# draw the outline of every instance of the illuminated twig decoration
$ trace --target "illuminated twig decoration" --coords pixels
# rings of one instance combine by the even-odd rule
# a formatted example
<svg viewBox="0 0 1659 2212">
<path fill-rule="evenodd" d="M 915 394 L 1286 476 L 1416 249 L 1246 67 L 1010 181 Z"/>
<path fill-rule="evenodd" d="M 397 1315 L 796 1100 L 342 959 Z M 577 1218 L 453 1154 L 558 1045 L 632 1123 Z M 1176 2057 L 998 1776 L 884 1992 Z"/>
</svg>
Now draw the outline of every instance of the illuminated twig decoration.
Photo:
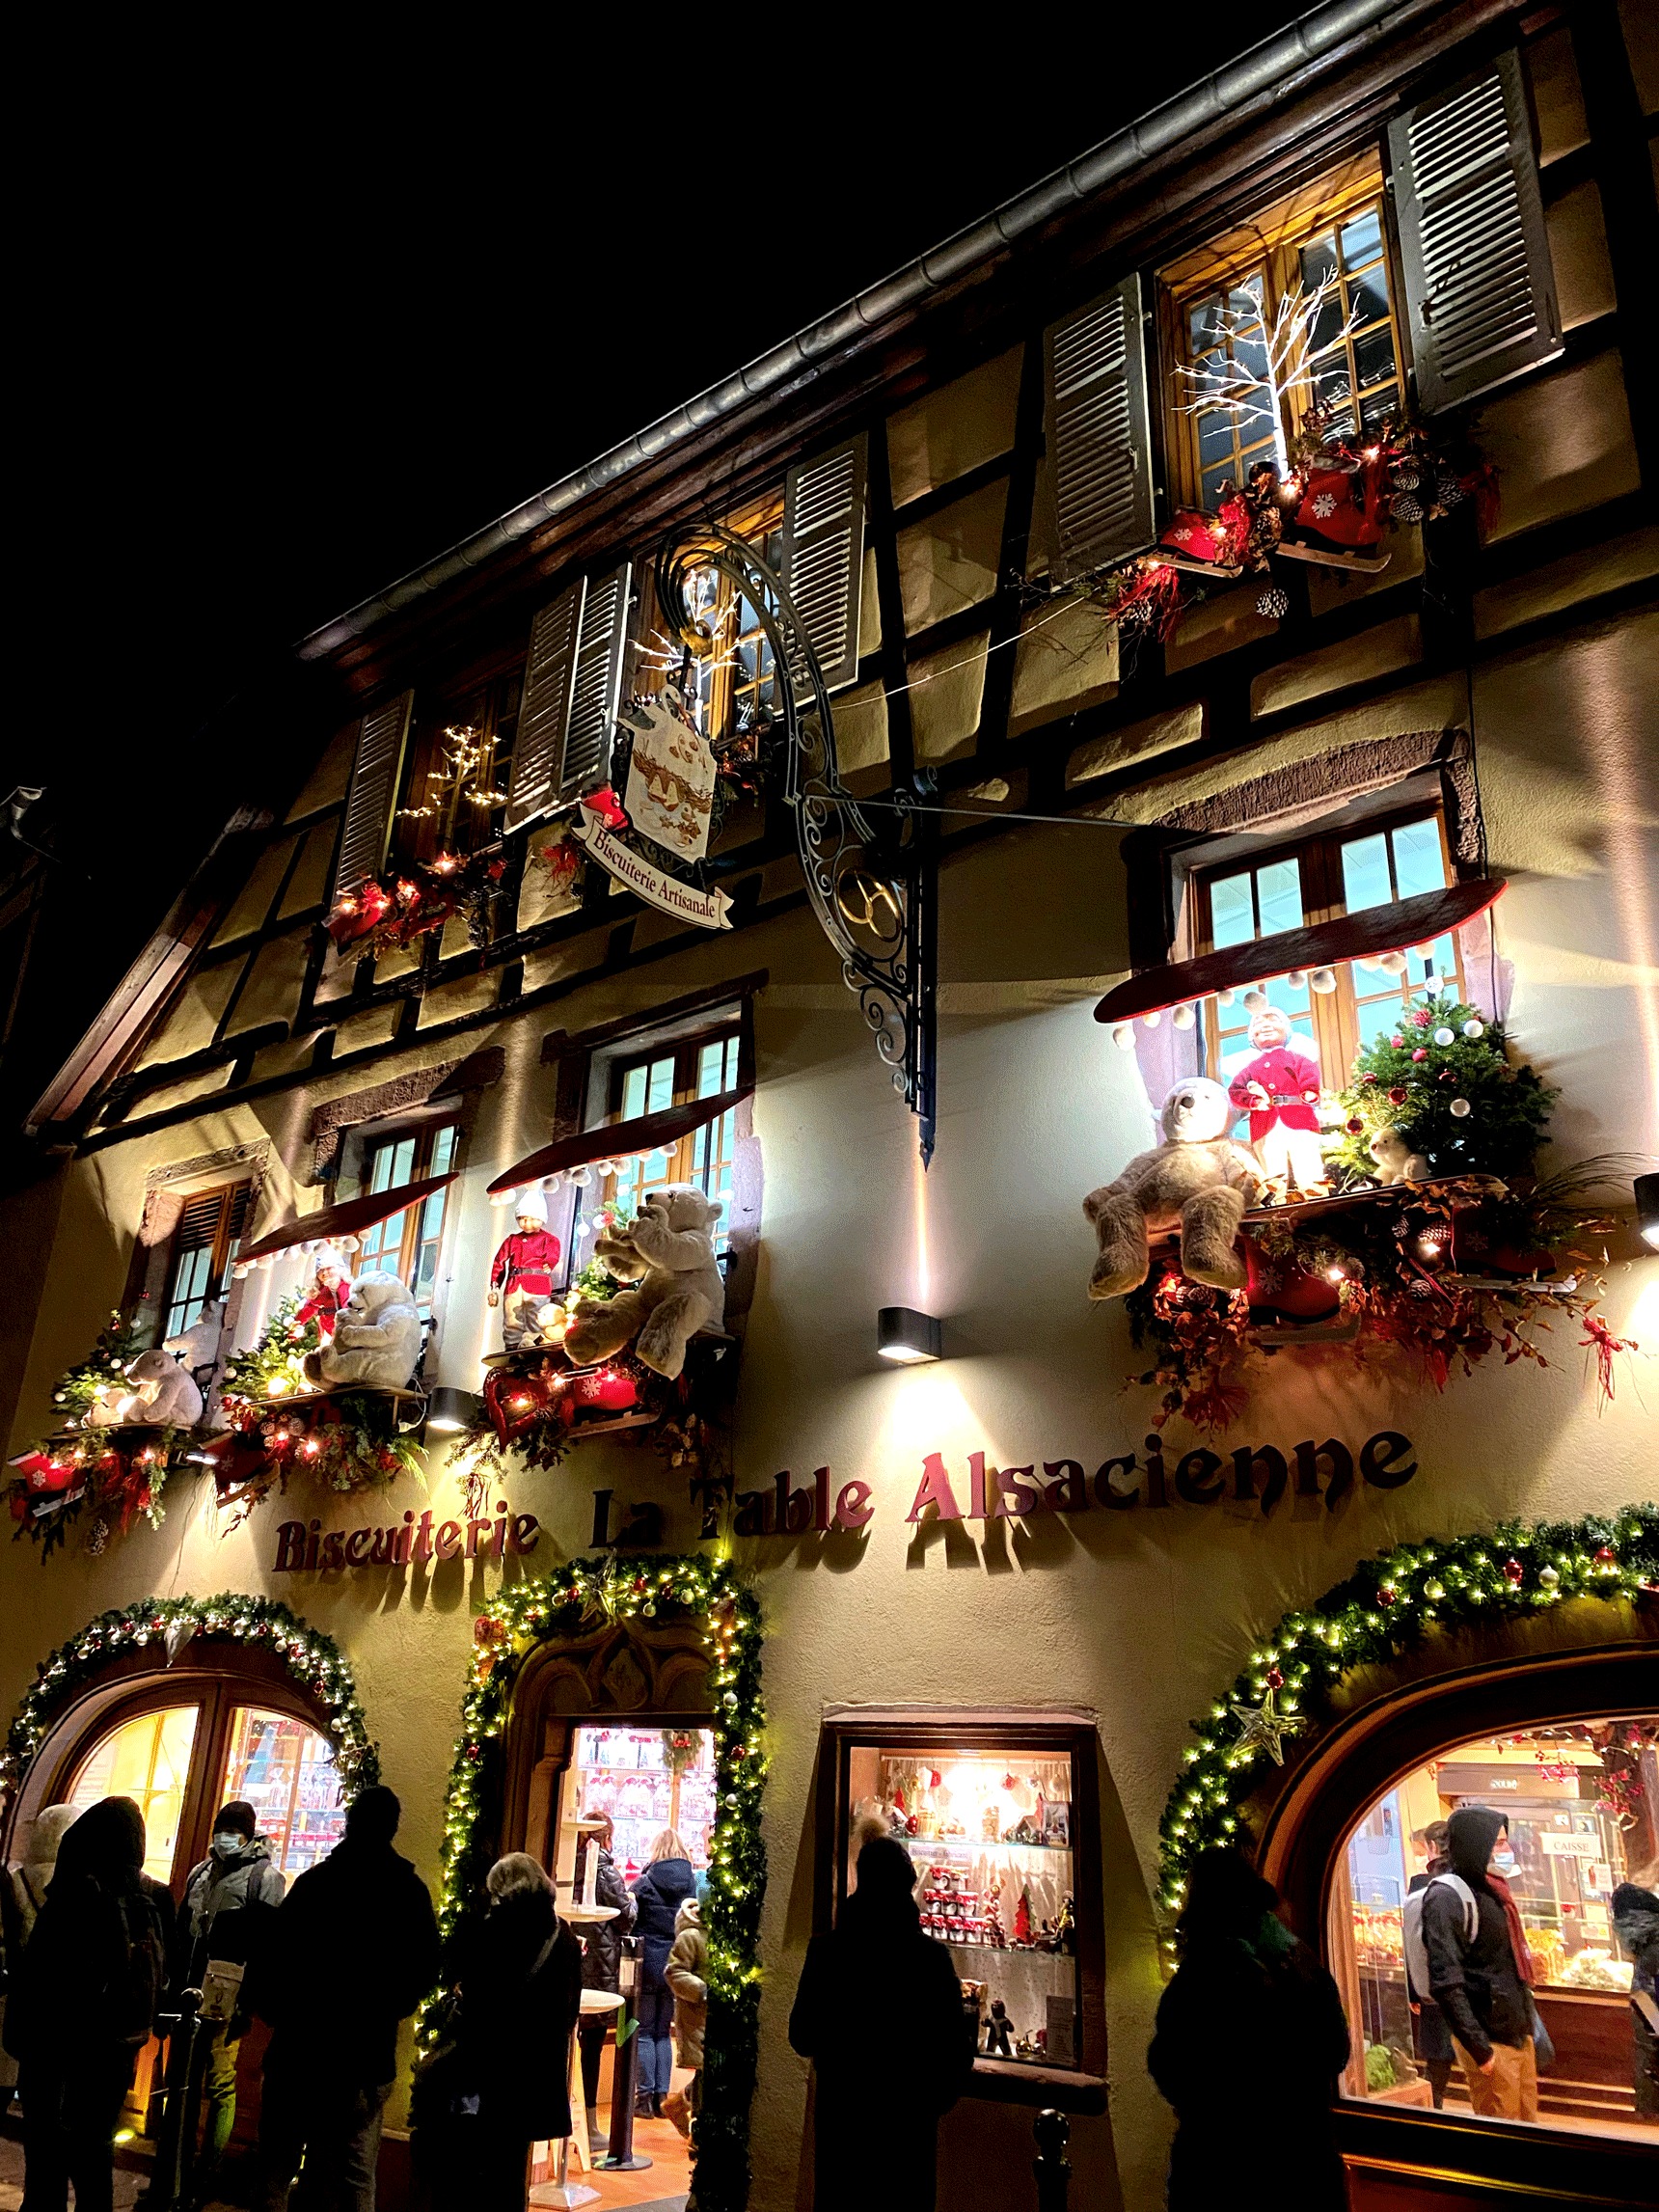
<svg viewBox="0 0 1659 2212">
<path fill-rule="evenodd" d="M 918 1121 L 923 1163 L 932 1158 L 935 1131 L 935 988 L 932 938 L 933 892 L 926 836 L 917 804 L 909 792 L 894 790 L 892 822 L 874 826 L 840 779 L 829 695 L 807 633 L 779 578 L 744 540 L 717 525 L 666 545 L 657 563 L 657 597 L 671 635 L 699 661 L 721 652 L 725 642 L 705 618 L 708 571 L 719 571 L 753 609 L 773 649 L 787 749 L 786 800 L 795 812 L 799 852 L 813 911 L 842 963 L 843 980 L 857 995 L 880 1054 Z"/>
<path fill-rule="evenodd" d="M 1307 291 L 1299 287 L 1282 296 L 1269 322 L 1264 307 L 1260 279 L 1239 287 L 1252 304 L 1248 309 L 1217 307 L 1207 345 L 1226 350 L 1195 365 L 1181 365 L 1175 373 L 1194 396 L 1177 401 L 1177 411 L 1190 416 L 1221 411 L 1232 419 L 1243 444 L 1271 430 L 1279 462 L 1285 460 L 1283 400 L 1293 394 L 1313 405 L 1315 353 L 1322 358 L 1356 327 L 1359 312 L 1353 308 L 1340 325 L 1314 343 L 1319 317 L 1328 301 L 1341 298 L 1337 279 L 1331 276 Z M 1260 357 L 1260 368 L 1251 367 L 1249 356 Z M 1237 358 L 1240 349 L 1248 349 L 1246 359 Z"/>
<path fill-rule="evenodd" d="M 493 744 L 471 725 L 448 725 L 444 731 L 444 750 L 437 764 L 426 773 L 422 804 L 398 809 L 401 820 L 437 820 L 442 843 L 449 844 L 454 838 L 463 804 L 490 809 L 506 804 L 507 793 L 491 787 L 487 773 L 493 753 Z"/>
</svg>

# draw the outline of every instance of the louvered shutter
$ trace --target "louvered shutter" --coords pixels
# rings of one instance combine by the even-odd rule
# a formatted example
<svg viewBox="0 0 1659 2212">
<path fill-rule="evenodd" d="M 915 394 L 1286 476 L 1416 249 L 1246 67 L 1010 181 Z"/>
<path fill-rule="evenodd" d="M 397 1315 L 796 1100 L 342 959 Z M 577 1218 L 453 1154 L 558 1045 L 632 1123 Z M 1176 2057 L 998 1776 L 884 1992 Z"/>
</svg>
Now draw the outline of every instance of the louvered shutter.
<svg viewBox="0 0 1659 2212">
<path fill-rule="evenodd" d="M 414 695 L 409 692 L 366 716 L 362 723 L 345 809 L 335 881 L 336 899 L 356 892 L 367 879 L 376 875 L 385 862 Z"/>
<path fill-rule="evenodd" d="M 1390 125 L 1390 150 L 1419 403 L 1427 413 L 1458 404 L 1563 352 L 1563 343 L 1519 57 L 1510 49 L 1475 77 L 1398 117 Z"/>
<path fill-rule="evenodd" d="M 558 803 L 559 767 L 567 729 L 586 580 L 577 579 L 537 614 L 531 626 L 504 827 L 510 833 L 538 817 Z"/>
<path fill-rule="evenodd" d="M 1131 272 L 1101 297 L 1049 327 L 1045 335 L 1045 407 L 1052 533 L 1051 580 L 1061 584 L 1144 550 L 1156 536 L 1140 278 Z"/>
<path fill-rule="evenodd" d="M 570 704 L 559 759 L 556 804 L 566 804 L 604 784 L 609 778 L 630 609 L 631 565 L 625 562 L 604 577 L 587 580 L 578 629 Z"/>
<path fill-rule="evenodd" d="M 227 1190 L 222 1187 L 186 1199 L 176 1235 L 176 1249 L 180 1254 L 201 1247 L 211 1247 L 216 1242 L 224 1214 Z"/>
<path fill-rule="evenodd" d="M 782 580 L 813 649 L 828 691 L 854 684 L 857 677 L 867 457 L 865 437 L 861 434 L 792 469 L 786 475 L 783 533 L 780 561 Z"/>
</svg>

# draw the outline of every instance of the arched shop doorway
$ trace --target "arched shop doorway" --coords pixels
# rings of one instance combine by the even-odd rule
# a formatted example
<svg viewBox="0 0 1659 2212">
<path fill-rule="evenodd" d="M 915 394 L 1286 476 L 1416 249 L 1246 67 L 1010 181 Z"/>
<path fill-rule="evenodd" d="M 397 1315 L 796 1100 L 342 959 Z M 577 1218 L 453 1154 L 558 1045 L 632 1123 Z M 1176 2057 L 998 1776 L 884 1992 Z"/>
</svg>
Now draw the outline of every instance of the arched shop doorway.
<svg viewBox="0 0 1659 2212">
<path fill-rule="evenodd" d="M 213 1813 L 232 1796 L 252 1802 L 276 1864 L 290 1880 L 331 1850 L 342 1832 L 346 1799 L 379 1770 L 347 1668 L 335 1644 L 274 1601 L 232 1596 L 207 1599 L 150 1600 L 95 1621 L 48 1658 L 23 1700 L 0 1758 L 5 1808 L 0 1843 L 8 1862 L 21 1857 L 30 1823 L 44 1807 L 66 1803 L 85 1808 L 109 1795 L 132 1796 L 146 1818 L 146 1871 L 180 1896 L 189 1870 L 206 1855 Z M 243 2042 L 235 2142 L 250 2143 L 257 2126 L 261 2031 Z M 149 2134 L 158 2072 L 154 2043 L 141 2056 L 127 2118 L 138 2133 Z"/>
<path fill-rule="evenodd" d="M 748 2114 L 755 2069 L 758 1930 L 765 1877 L 759 1824 L 763 1769 L 759 1604 L 726 1563 L 703 1557 L 653 1559 L 636 1566 L 615 1559 L 578 1561 L 502 1592 L 475 1624 L 475 1653 L 449 1797 L 440 1920 L 446 1935 L 478 1905 L 489 1866 L 502 1851 L 528 1850 L 549 1870 L 580 1931 L 591 1819 L 605 1816 L 613 1823 L 615 1862 L 631 1880 L 645 1870 L 654 1840 L 666 1828 L 678 1834 L 696 1873 L 707 1938 L 708 2016 L 695 2149 L 698 2204 L 711 2212 L 745 2201 Z M 607 2171 L 589 2160 L 579 2091 L 569 2174 L 595 2211 L 638 2201 L 645 2176 Z M 656 2163 L 649 2179 L 652 2202 L 682 2198 L 690 2178 L 690 2154 L 667 2123 L 645 2121 L 636 2131 L 636 2149 Z M 601 2059 L 598 2108 L 609 2116 L 616 2046 L 609 2035 Z M 531 2186 L 557 2177 L 560 2146 L 549 2144 L 534 2150 Z"/>
<path fill-rule="evenodd" d="M 1355 2048 L 1339 2101 L 1339 2133 L 1359 2212 L 1463 2202 L 1650 2204 L 1659 2197 L 1659 2122 L 1636 2089 L 1641 2049 L 1630 1989 L 1633 1962 L 1612 1925 L 1611 1895 L 1619 1882 L 1659 1880 L 1659 1519 L 1646 1508 L 1610 1520 L 1525 1529 L 1406 1548 L 1369 1563 L 1311 1609 L 1285 1617 L 1205 1724 L 1164 1821 L 1167 1908 L 1178 1902 L 1180 1869 L 1191 1852 L 1231 1833 L 1254 1839 L 1260 1869 L 1280 1888 L 1296 1930 L 1319 1947 L 1343 1994 Z M 1505 1811 L 1517 1865 L 1509 1878 L 1537 1967 L 1536 2001 L 1557 2054 L 1540 2075 L 1537 2123 L 1475 2117 L 1456 2066 L 1448 2073 L 1412 2009 L 1402 1960 L 1403 1899 L 1428 1864 L 1427 1827 L 1467 1803 Z"/>
</svg>

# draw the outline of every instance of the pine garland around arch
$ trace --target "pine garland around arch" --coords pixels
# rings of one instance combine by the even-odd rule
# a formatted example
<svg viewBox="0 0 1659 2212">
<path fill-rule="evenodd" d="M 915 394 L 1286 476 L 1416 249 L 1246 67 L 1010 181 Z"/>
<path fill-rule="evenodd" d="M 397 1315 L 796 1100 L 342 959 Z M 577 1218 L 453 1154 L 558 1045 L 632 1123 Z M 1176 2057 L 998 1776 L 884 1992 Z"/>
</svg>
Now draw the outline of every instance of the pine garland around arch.
<svg viewBox="0 0 1659 2212">
<path fill-rule="evenodd" d="M 150 1644 L 162 1645 L 174 1657 L 193 1639 L 221 1637 L 275 1652 L 297 1685 L 315 1695 L 327 1711 L 342 1790 L 347 1799 L 379 1779 L 379 1750 L 369 1736 L 350 1668 L 334 1640 L 313 1628 L 281 1601 L 228 1591 L 210 1598 L 144 1598 L 129 1607 L 101 1614 L 40 1664 L 35 1680 L 22 1697 L 0 1757 L 0 1801 L 10 1802 L 57 1716 L 74 1693 L 116 1655 Z"/>
<path fill-rule="evenodd" d="M 1419 1642 L 1428 1626 L 1456 1627 L 1527 1615 L 1576 1596 L 1632 1599 L 1659 1593 L 1659 1507 L 1645 1502 L 1608 1516 L 1552 1524 L 1502 1523 L 1486 1534 L 1403 1545 L 1367 1561 L 1309 1608 L 1289 1612 L 1259 1645 L 1229 1689 L 1192 1728 L 1198 1741 L 1183 1754 L 1184 1771 L 1170 1794 L 1160 1824 L 1163 1862 L 1158 1902 L 1171 1917 L 1183 1904 L 1187 1868 L 1200 1851 L 1228 1843 L 1239 1828 L 1240 1809 L 1259 1782 L 1264 1756 L 1283 1761 L 1282 1739 L 1323 1725 L 1332 1684 L 1353 1667 L 1385 1662 Z M 1165 1935 L 1165 1956 L 1175 1949 L 1173 1936 Z"/>
<path fill-rule="evenodd" d="M 495 1850 L 494 1814 L 504 1776 L 503 1736 L 517 1672 L 538 1644 L 602 1621 L 651 1618 L 667 1609 L 700 1617 L 711 1652 L 718 1816 L 710 1838 L 709 1884 L 704 1905 L 709 2000 L 701 2111 L 694 2125 L 694 2198 L 700 2212 L 742 2212 L 749 2188 L 748 2119 L 756 2074 L 760 1972 L 757 1944 L 767 1868 L 759 1822 L 765 1767 L 761 1606 L 728 1561 L 709 1554 L 673 1557 L 580 1559 L 502 1591 L 476 1617 L 471 1677 L 462 1701 L 462 1725 L 446 1803 L 439 1923 L 447 1938 L 479 1898 Z M 420 2039 L 428 2047 L 437 2034 L 436 1992 L 422 2011 Z"/>
</svg>

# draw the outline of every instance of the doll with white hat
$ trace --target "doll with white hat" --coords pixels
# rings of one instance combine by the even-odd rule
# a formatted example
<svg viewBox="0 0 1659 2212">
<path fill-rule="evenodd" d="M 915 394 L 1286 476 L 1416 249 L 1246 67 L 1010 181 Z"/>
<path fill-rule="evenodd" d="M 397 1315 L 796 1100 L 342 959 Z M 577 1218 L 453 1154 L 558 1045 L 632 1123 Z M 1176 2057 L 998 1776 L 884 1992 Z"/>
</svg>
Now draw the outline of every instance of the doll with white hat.
<svg viewBox="0 0 1659 2212">
<path fill-rule="evenodd" d="M 323 1245 L 315 1253 L 312 1289 L 295 1313 L 291 1333 L 298 1337 L 308 1323 L 314 1321 L 324 1344 L 331 1338 L 340 1313 L 349 1301 L 353 1287 L 349 1271 L 340 1253 L 332 1246 Z"/>
<path fill-rule="evenodd" d="M 520 1190 L 515 1201 L 516 1229 L 503 1241 L 492 1263 L 488 1305 L 503 1304 L 503 1343 L 507 1352 L 518 1350 L 527 1338 L 537 1341 L 534 1316 L 551 1297 L 561 1249 L 559 1240 L 549 1231 L 546 1199 L 537 1187 Z"/>
</svg>

